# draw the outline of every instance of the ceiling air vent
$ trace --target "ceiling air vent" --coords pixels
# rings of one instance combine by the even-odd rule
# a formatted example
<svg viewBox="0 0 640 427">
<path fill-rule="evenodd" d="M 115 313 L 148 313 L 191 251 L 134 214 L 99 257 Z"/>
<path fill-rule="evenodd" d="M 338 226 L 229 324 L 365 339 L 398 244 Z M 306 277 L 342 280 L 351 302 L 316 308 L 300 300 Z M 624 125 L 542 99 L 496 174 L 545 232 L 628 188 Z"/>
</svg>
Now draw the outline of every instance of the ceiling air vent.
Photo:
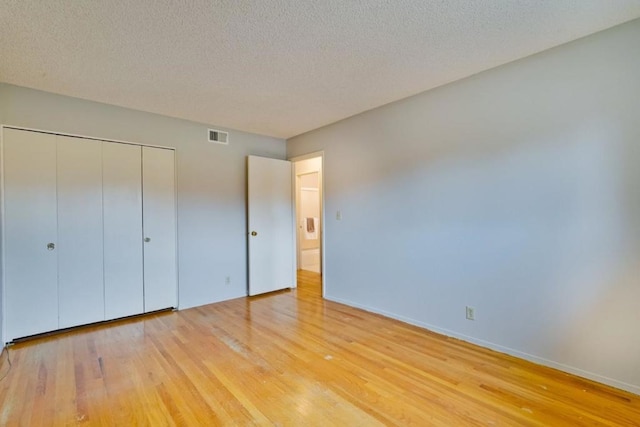
<svg viewBox="0 0 640 427">
<path fill-rule="evenodd" d="M 216 130 L 214 129 L 208 129 L 208 138 L 209 142 L 213 142 L 215 143 L 228 145 L 229 141 L 229 136 L 228 132 Z"/>
</svg>

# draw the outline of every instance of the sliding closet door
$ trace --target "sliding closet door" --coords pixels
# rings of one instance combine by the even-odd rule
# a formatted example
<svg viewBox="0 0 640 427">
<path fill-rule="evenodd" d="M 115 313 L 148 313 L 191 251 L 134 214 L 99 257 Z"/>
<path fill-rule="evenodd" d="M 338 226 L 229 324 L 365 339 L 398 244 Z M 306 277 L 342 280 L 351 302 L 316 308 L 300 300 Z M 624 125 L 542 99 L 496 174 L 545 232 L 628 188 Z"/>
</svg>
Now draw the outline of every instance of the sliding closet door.
<svg viewBox="0 0 640 427">
<path fill-rule="evenodd" d="M 100 141 L 58 136 L 57 150 L 58 218 L 58 274 L 59 296 L 59 327 L 63 328 L 100 321 L 104 320 L 103 261 L 102 168 L 102 145 Z"/>
<path fill-rule="evenodd" d="M 16 130 L 5 128 L 3 134 L 4 208 L 4 234 L 5 284 L 5 340 L 9 341 L 16 338 L 58 329 L 57 243 L 56 220 L 56 139 L 54 135 Z"/>
<path fill-rule="evenodd" d="M 143 290 L 142 195 L 141 150 L 140 146 L 103 142 L 103 183 L 104 245 L 105 303 L 105 316 L 107 320 L 138 314 L 144 312 Z"/>
<path fill-rule="evenodd" d="M 148 312 L 177 306 L 176 234 L 175 168 L 173 150 L 143 147 L 142 151 L 143 161 L 143 215 L 144 249 L 144 311 Z"/>
</svg>

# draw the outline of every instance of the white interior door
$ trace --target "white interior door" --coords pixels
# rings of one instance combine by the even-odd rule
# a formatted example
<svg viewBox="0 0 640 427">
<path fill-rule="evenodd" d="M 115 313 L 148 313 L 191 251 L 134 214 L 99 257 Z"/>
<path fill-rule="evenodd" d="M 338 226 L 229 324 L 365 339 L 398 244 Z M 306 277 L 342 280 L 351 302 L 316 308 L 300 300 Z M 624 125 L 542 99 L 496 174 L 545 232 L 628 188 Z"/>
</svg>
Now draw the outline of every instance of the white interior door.
<svg viewBox="0 0 640 427">
<path fill-rule="evenodd" d="M 57 183 L 58 201 L 57 205 L 58 231 L 58 274 L 59 328 L 65 328 L 104 320 L 103 240 L 102 177 L 102 143 L 98 141 L 71 137 L 57 136 Z"/>
<path fill-rule="evenodd" d="M 3 136 L 4 208 L 4 259 L 5 341 L 57 329 L 58 322 L 57 248 L 49 245 L 57 245 L 56 204 L 56 136 L 4 128 Z"/>
<path fill-rule="evenodd" d="M 249 234 L 248 239 L 249 255 L 249 295 L 255 295 L 281 289 L 295 287 L 294 248 L 294 233 L 292 195 L 292 164 L 288 161 L 252 156 L 248 156 L 248 220 Z"/>
<path fill-rule="evenodd" d="M 147 147 L 142 147 L 143 167 L 143 224 L 144 246 L 144 311 L 148 312 L 177 306 L 176 232 L 175 172 L 174 155 L 174 150 Z"/>
<path fill-rule="evenodd" d="M 103 142 L 103 204 L 104 226 L 104 270 L 105 320 L 144 313 L 143 276 L 142 190 L 142 153 L 141 146 Z"/>
</svg>

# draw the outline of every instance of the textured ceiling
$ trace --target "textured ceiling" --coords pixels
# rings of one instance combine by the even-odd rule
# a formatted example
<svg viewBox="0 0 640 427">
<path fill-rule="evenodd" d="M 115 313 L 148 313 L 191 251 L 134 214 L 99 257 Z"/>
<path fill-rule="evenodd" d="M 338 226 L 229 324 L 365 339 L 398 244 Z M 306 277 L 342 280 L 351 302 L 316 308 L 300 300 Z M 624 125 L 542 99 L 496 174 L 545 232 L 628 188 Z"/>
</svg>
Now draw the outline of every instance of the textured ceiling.
<svg viewBox="0 0 640 427">
<path fill-rule="evenodd" d="M 358 113 L 544 50 L 640 16 L 640 0 L 189 0 L 94 0 L 0 0 L 0 81 L 101 102 L 278 137 L 290 137 Z"/>
</svg>

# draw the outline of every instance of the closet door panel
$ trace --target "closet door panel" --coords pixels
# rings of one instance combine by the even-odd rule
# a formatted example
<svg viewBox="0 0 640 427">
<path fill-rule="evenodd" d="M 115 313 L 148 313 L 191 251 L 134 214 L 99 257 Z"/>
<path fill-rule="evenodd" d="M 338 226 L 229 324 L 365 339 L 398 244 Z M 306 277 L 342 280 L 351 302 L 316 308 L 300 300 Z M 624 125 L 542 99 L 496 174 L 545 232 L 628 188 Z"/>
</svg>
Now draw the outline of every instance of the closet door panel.
<svg viewBox="0 0 640 427">
<path fill-rule="evenodd" d="M 177 306 L 176 232 L 175 170 L 173 150 L 143 147 L 143 215 L 144 247 L 144 307 L 146 312 Z"/>
<path fill-rule="evenodd" d="M 56 137 L 52 135 L 4 128 L 3 136 L 4 206 L 4 233 L 5 285 L 5 340 L 10 341 L 17 338 L 58 329 L 57 248 L 47 248 L 48 243 L 57 245 L 56 224 Z"/>
<path fill-rule="evenodd" d="M 141 146 L 103 142 L 103 187 L 104 233 L 105 318 L 112 319 L 137 314 L 144 312 L 143 277 L 142 193 L 142 181 Z"/>
<path fill-rule="evenodd" d="M 63 328 L 100 321 L 104 320 L 103 243 L 102 186 L 102 143 L 98 141 L 58 136 L 57 165 L 58 201 L 58 273 L 59 295 L 59 327 Z"/>
</svg>

